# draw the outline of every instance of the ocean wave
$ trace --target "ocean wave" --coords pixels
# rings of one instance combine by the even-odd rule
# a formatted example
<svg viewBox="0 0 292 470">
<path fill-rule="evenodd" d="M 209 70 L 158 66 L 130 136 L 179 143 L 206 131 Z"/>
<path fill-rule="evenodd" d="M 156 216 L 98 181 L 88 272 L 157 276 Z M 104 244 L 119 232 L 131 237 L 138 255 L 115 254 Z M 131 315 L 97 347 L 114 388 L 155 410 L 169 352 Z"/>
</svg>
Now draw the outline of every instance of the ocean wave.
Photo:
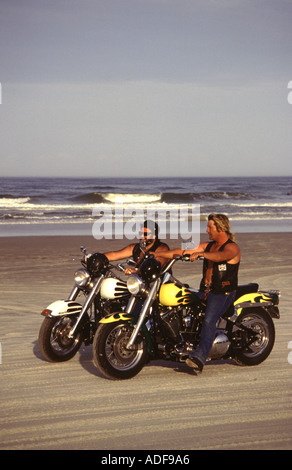
<svg viewBox="0 0 292 470">
<path fill-rule="evenodd" d="M 78 202 L 82 202 L 91 204 L 108 203 L 129 204 L 158 202 L 161 201 L 161 194 L 159 193 L 150 194 L 144 193 L 125 193 L 94 192 L 74 197 L 72 200 Z"/>
<path fill-rule="evenodd" d="M 27 203 L 31 200 L 30 197 L 19 197 L 3 196 L 4 195 L 0 196 L 0 207 L 7 207 L 9 206 L 14 207 L 17 205 L 23 205 Z"/>
<path fill-rule="evenodd" d="M 252 194 L 240 192 L 220 191 L 212 191 L 208 192 L 199 192 L 201 193 L 191 192 L 182 193 L 176 192 L 142 193 L 99 192 L 93 192 L 76 196 L 72 198 L 72 202 L 82 202 L 91 204 L 106 203 L 121 203 L 125 204 L 146 203 L 158 202 L 170 204 L 173 203 L 194 203 L 209 200 L 250 200 L 255 198 Z"/>
<path fill-rule="evenodd" d="M 99 192 L 90 192 L 92 193 L 88 193 L 72 197 L 71 200 L 74 204 L 75 202 L 77 203 L 81 202 L 82 203 L 92 204 L 97 203 L 101 203 L 105 202 L 103 195 L 103 193 Z"/>
<path fill-rule="evenodd" d="M 157 202 L 161 201 L 161 194 L 154 194 L 127 193 L 109 193 L 104 196 L 105 201 L 112 203 L 134 204 L 138 203 L 139 204 Z"/>
<path fill-rule="evenodd" d="M 139 210 L 145 213 L 158 214 L 168 220 L 175 216 L 176 211 L 180 210 L 179 217 L 185 217 L 184 209 L 196 206 L 202 220 L 207 220 L 208 213 L 226 213 L 231 220 L 256 220 L 263 219 L 280 220 L 285 219 L 290 220 L 292 216 L 292 202 L 290 198 L 285 198 L 281 195 L 273 199 L 266 197 L 256 197 L 250 193 L 242 191 L 237 191 L 237 187 L 230 191 L 221 191 L 221 187 L 214 191 L 208 191 L 196 192 L 191 191 L 181 192 L 175 192 L 176 187 L 169 187 L 170 191 L 159 191 L 154 188 L 149 187 L 149 193 L 147 188 L 136 188 L 131 192 L 124 192 L 124 187 L 120 186 L 115 193 L 108 187 L 109 191 L 88 192 L 88 188 L 81 194 L 70 197 L 67 191 L 66 198 L 52 193 L 48 196 L 39 192 L 37 196 L 31 191 L 30 196 L 25 191 L 23 197 L 13 196 L 3 188 L 0 197 L 0 224 L 31 223 L 40 223 L 91 222 L 99 218 L 112 213 L 112 220 L 124 222 L 131 218 L 131 212 Z M 125 213 L 121 210 L 124 205 Z"/>
<path fill-rule="evenodd" d="M 255 198 L 252 194 L 240 192 L 218 191 L 209 191 L 197 193 L 193 192 L 181 193 L 177 193 L 167 192 L 162 194 L 161 199 L 163 202 L 170 203 L 197 203 L 211 201 L 220 201 L 237 200 L 235 201 L 244 200 L 250 200 Z"/>
</svg>

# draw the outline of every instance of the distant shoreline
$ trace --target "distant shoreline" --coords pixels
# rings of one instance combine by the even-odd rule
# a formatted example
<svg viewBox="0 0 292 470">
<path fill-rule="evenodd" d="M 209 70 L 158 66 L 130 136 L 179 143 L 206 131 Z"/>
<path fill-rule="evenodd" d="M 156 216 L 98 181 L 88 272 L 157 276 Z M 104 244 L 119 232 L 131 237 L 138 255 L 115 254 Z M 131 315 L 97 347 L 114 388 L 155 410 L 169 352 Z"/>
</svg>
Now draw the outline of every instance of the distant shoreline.
<svg viewBox="0 0 292 470">
<path fill-rule="evenodd" d="M 88 236 L 93 237 L 92 232 L 93 223 L 75 223 L 63 224 L 52 223 L 50 224 L 0 224 L 0 238 L 5 237 L 24 237 L 31 236 L 35 237 L 40 236 L 42 237 L 47 236 Z M 234 233 L 287 233 L 292 232 L 292 220 L 282 222 L 277 220 L 272 221 L 269 220 L 265 221 L 255 221 L 243 222 L 231 221 L 231 228 Z M 201 234 L 204 234 L 206 229 L 206 221 L 201 221 Z M 111 240 L 111 238 L 105 238 L 105 240 Z M 115 239 L 113 234 L 113 239 Z"/>
</svg>

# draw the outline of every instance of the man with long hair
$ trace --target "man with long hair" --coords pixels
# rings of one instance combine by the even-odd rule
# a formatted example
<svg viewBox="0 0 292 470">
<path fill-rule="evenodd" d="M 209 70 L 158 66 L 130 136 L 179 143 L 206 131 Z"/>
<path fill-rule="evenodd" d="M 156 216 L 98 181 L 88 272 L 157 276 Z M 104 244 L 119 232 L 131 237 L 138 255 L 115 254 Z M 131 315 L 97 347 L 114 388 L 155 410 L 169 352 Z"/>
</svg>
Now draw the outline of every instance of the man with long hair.
<svg viewBox="0 0 292 470">
<path fill-rule="evenodd" d="M 210 214 L 208 218 L 207 232 L 209 236 L 210 242 L 205 242 L 201 243 L 193 250 L 174 249 L 160 255 L 169 259 L 175 256 L 185 254 L 190 254 L 191 262 L 200 257 L 204 257 L 203 270 L 203 274 L 198 295 L 200 299 L 206 301 L 206 310 L 201 333 L 200 343 L 197 349 L 191 353 L 186 361 L 187 365 L 201 372 L 212 347 L 215 335 L 217 321 L 228 309 L 235 299 L 236 290 L 238 282 L 238 272 L 240 260 L 240 250 L 234 239 L 234 235 L 231 233 L 229 220 L 227 216 L 223 214 Z"/>
</svg>

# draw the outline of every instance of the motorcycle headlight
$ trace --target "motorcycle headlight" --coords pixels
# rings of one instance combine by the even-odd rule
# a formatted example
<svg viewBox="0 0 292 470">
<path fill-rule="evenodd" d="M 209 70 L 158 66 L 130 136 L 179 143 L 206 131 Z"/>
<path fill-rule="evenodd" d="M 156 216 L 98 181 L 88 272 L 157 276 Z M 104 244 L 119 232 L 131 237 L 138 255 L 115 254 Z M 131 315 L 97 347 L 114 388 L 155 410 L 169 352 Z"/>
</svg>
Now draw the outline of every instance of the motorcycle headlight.
<svg viewBox="0 0 292 470">
<path fill-rule="evenodd" d="M 145 291 L 145 285 L 143 281 L 138 275 L 134 274 L 127 279 L 127 287 L 130 293 L 134 295 L 136 295 Z"/>
<path fill-rule="evenodd" d="M 75 282 L 78 287 L 85 287 L 88 283 L 90 279 L 90 275 L 86 269 L 81 268 L 76 271 L 74 276 Z"/>
</svg>

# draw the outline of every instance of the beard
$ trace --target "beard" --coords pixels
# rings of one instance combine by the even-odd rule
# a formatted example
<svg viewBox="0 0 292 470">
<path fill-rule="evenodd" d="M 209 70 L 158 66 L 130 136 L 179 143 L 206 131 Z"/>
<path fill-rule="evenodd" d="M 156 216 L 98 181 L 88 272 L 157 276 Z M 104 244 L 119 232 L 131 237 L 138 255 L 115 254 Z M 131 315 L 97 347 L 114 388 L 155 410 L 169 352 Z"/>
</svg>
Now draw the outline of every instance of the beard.
<svg viewBox="0 0 292 470">
<path fill-rule="evenodd" d="M 140 242 L 140 246 L 143 250 L 144 249 L 153 243 L 154 239 L 150 239 L 144 240 L 146 239 L 141 239 Z"/>
</svg>

